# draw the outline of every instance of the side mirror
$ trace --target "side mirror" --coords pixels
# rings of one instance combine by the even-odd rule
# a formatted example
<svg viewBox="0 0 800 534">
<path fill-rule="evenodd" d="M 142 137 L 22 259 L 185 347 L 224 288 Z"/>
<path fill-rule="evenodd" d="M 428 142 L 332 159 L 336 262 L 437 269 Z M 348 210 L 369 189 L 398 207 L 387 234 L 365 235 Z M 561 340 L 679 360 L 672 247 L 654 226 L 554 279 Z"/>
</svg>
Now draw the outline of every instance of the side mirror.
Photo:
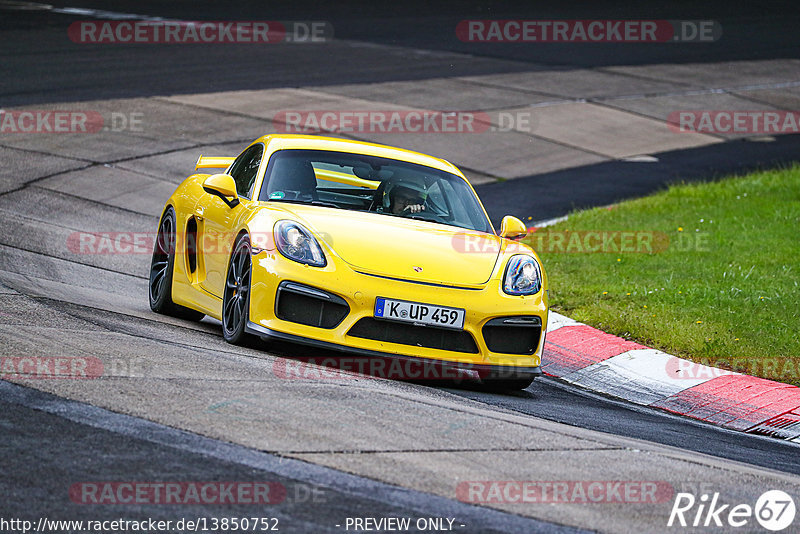
<svg viewBox="0 0 800 534">
<path fill-rule="evenodd" d="M 501 220 L 500 237 L 511 239 L 518 239 L 526 236 L 528 233 L 526 226 L 521 220 L 515 217 L 508 215 Z"/>
<path fill-rule="evenodd" d="M 216 174 L 210 176 L 203 181 L 203 190 L 208 193 L 219 197 L 231 208 L 235 207 L 239 203 L 235 183 L 233 177 L 227 174 Z"/>
</svg>

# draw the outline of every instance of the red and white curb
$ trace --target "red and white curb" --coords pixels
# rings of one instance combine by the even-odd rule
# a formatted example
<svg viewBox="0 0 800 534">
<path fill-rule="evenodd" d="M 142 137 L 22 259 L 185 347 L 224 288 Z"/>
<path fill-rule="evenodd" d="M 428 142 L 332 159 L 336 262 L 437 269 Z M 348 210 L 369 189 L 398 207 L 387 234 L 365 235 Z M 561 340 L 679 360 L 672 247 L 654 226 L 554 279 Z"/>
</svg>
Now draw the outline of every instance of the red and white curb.
<svg viewBox="0 0 800 534">
<path fill-rule="evenodd" d="M 543 373 L 583 388 L 645 406 L 652 407 L 738 431 L 775 437 L 800 443 L 800 388 L 794 386 L 694 363 L 604 332 L 550 311 L 542 364 Z"/>
</svg>

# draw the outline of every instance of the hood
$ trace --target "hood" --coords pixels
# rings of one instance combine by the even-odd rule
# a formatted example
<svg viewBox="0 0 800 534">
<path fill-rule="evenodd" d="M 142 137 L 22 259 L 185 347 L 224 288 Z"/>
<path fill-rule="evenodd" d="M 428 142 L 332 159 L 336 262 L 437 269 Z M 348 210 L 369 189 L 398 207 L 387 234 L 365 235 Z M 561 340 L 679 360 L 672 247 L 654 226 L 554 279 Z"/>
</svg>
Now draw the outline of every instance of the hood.
<svg viewBox="0 0 800 534">
<path fill-rule="evenodd" d="M 483 286 L 490 278 L 501 249 L 501 239 L 494 235 L 435 223 L 388 215 L 341 210 L 315 206 L 284 204 L 283 208 L 294 216 L 341 258 L 355 270 L 371 274 L 406 280 L 458 286 Z"/>
</svg>

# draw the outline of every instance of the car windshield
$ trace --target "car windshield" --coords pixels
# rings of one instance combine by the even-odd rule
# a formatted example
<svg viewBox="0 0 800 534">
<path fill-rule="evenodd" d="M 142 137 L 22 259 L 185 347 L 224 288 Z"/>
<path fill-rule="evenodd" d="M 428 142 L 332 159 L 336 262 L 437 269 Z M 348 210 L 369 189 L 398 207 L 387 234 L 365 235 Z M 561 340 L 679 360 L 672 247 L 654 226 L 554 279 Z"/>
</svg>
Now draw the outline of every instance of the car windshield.
<svg viewBox="0 0 800 534">
<path fill-rule="evenodd" d="M 453 174 L 422 165 L 380 157 L 332 151 L 287 149 L 276 151 L 270 158 L 258 200 L 270 202 L 289 202 L 319 205 L 346 210 L 372 212 L 380 214 L 424 220 L 484 232 L 491 232 L 491 226 L 476 195 L 462 178 Z"/>
</svg>

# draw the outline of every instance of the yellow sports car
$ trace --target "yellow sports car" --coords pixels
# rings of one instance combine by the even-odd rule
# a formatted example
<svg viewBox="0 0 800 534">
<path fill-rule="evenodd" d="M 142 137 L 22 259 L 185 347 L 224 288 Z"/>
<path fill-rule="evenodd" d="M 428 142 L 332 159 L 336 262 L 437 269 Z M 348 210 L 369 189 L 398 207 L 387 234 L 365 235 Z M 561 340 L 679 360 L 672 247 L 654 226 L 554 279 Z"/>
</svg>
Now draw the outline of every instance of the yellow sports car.
<svg viewBox="0 0 800 534">
<path fill-rule="evenodd" d="M 195 169 L 226 169 L 223 174 L 195 174 L 187 178 L 167 201 L 160 220 L 150 269 L 149 292 L 151 310 L 194 320 L 208 315 L 221 321 L 225 341 L 240 344 L 248 334 L 344 351 L 359 357 L 381 358 L 476 373 L 482 383 L 498 389 L 526 388 L 539 374 L 548 309 L 546 276 L 534 251 L 516 240 L 526 235 L 525 225 L 513 216 L 504 217 L 498 236 L 469 182 L 455 166 L 441 159 L 393 147 L 340 139 L 298 135 L 266 135 L 253 142 L 237 157 L 200 157 Z"/>
</svg>

